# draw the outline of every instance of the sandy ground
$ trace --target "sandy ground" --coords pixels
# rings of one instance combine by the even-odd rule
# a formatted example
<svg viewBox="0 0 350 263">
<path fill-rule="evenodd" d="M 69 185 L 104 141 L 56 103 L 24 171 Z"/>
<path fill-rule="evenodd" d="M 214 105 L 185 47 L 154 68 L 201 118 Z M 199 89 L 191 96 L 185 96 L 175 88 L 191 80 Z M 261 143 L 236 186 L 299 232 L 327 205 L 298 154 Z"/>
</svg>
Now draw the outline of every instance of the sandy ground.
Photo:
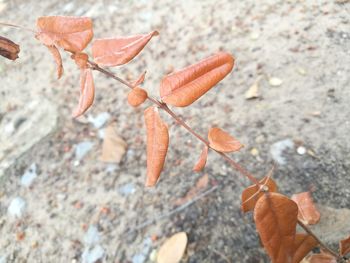
<svg viewBox="0 0 350 263">
<path fill-rule="evenodd" d="M 127 89 L 99 74 L 94 74 L 97 90 L 96 100 L 91 110 L 79 121 L 72 120 L 70 114 L 79 100 L 78 72 L 67 54 L 64 58 L 65 74 L 62 80 L 56 81 L 54 64 L 47 50 L 37 42 L 29 32 L 0 28 L 0 33 L 21 45 L 20 59 L 14 63 L 0 60 L 0 262 L 131 262 L 135 263 L 152 262 L 152 257 L 165 239 L 173 233 L 184 231 L 188 234 L 189 244 L 184 262 L 269 262 L 260 245 L 251 216 L 240 213 L 240 193 L 249 183 L 216 154 L 211 153 L 204 173 L 194 174 L 191 169 L 200 152 L 201 145 L 167 116 L 163 116 L 170 128 L 171 138 L 170 149 L 165 169 L 156 188 L 145 190 L 145 134 L 142 114 L 144 107 L 133 109 L 126 104 Z M 186 109 L 173 109 L 203 136 L 211 126 L 217 125 L 237 137 L 246 146 L 243 151 L 232 155 L 234 159 L 246 167 L 259 178 L 271 168 L 273 161 L 280 162 L 274 175 L 281 192 L 289 195 L 311 189 L 322 214 L 321 224 L 314 229 L 330 244 L 336 248 L 337 241 L 350 233 L 349 213 L 350 201 L 349 175 L 350 161 L 349 119 L 350 109 L 350 5 L 349 1 L 291 1 L 181 1 L 19 1 L 0 0 L 0 20 L 34 28 L 36 17 L 44 15 L 75 15 L 93 17 L 95 37 L 137 34 L 156 30 L 160 32 L 135 61 L 113 71 L 122 77 L 132 79 L 147 69 L 145 86 L 150 93 L 157 95 L 160 79 L 171 70 L 185 66 L 220 50 L 231 52 L 237 59 L 233 72 L 203 98 Z M 119 135 L 128 143 L 128 151 L 119 165 L 106 164 L 100 161 L 102 142 L 100 135 L 106 125 L 115 121 Z M 174 202 L 185 195 L 205 173 L 210 177 L 206 191 L 218 187 L 202 198 L 177 212 Z M 260 99 L 245 100 L 245 92 L 259 77 Z M 108 112 L 111 116 L 101 127 L 97 128 L 87 120 Z M 36 166 L 35 178 L 28 187 L 22 176 L 30 166 Z M 92 148 L 79 160 L 76 152 L 83 141 Z M 272 76 L 283 81 L 281 85 L 273 88 L 268 81 Z M 10 215 L 11 205 L 16 208 L 17 219 Z M 306 149 L 305 155 L 300 150 L 300 145 Z"/>
</svg>

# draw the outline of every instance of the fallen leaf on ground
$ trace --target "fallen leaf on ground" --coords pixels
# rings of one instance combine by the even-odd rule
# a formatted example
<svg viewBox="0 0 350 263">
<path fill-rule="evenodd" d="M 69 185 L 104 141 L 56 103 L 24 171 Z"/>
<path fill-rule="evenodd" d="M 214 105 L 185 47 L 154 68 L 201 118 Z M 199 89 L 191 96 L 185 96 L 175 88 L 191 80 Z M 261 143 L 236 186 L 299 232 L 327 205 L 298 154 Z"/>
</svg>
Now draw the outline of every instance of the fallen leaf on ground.
<svg viewBox="0 0 350 263">
<path fill-rule="evenodd" d="M 313 248 L 315 248 L 318 244 L 317 240 L 312 237 L 312 236 L 308 234 L 304 234 L 298 233 L 295 237 L 294 246 L 295 252 L 294 250 L 293 261 L 291 262 L 295 263 L 299 263 Z"/>
<path fill-rule="evenodd" d="M 259 235 L 262 243 L 273 263 L 292 263 L 292 259 L 294 251 L 294 243 L 296 231 L 298 208 L 294 202 L 285 196 L 277 193 L 265 193 L 257 202 L 254 211 L 254 218 Z"/>
<path fill-rule="evenodd" d="M 18 55 L 20 51 L 20 49 L 19 45 L 18 45 L 12 41 L 4 37 L 0 36 L 0 55 L 11 60 L 14 60 L 18 58 Z"/>
<path fill-rule="evenodd" d="M 168 148 L 169 140 L 168 126 L 162 121 L 159 115 L 158 108 L 154 106 L 147 108 L 144 112 L 144 116 L 146 125 L 147 137 L 147 175 L 146 186 L 154 186 L 157 182 L 163 168 Z"/>
<path fill-rule="evenodd" d="M 242 201 L 241 208 L 243 212 L 247 212 L 253 210 L 256 204 L 256 203 L 259 199 L 264 193 L 263 191 L 258 188 L 260 187 L 256 185 L 252 185 L 243 190 L 241 197 Z M 263 187 L 268 189 L 269 192 L 277 192 L 277 186 L 273 179 L 272 180 L 271 176 L 273 172 L 273 169 L 271 169 L 268 175 L 264 177 L 264 178 L 260 180 L 260 183 L 264 185 Z"/>
<path fill-rule="evenodd" d="M 340 253 L 341 255 L 345 255 L 349 253 L 350 253 L 350 235 L 348 238 L 344 239 L 339 242 Z"/>
<path fill-rule="evenodd" d="M 157 263 L 176 263 L 180 262 L 185 252 L 187 245 L 188 240 L 185 232 L 180 232 L 175 234 L 166 240 L 160 248 L 157 255 Z"/>
<path fill-rule="evenodd" d="M 217 151 L 222 152 L 232 152 L 239 151 L 243 146 L 239 141 L 224 131 L 219 128 L 211 128 L 209 131 L 208 135 L 208 139 L 210 143 L 210 147 Z"/>
<path fill-rule="evenodd" d="M 131 106 L 136 107 L 142 104 L 148 97 L 147 91 L 146 91 L 143 89 L 138 87 L 134 87 L 129 93 L 127 99 L 128 102 Z"/>
<path fill-rule="evenodd" d="M 268 79 L 268 81 L 270 85 L 270 86 L 277 87 L 281 85 L 282 85 L 283 81 L 280 79 L 276 77 L 272 77 Z"/>
<path fill-rule="evenodd" d="M 195 197 L 198 193 L 207 188 L 209 182 L 209 178 L 208 174 L 206 174 L 204 175 L 198 179 L 194 187 L 190 189 L 184 197 L 177 199 L 174 202 L 175 205 L 181 205 L 187 202 Z"/>
<path fill-rule="evenodd" d="M 110 38 L 102 39 L 98 39 L 93 42 L 92 49 L 92 55 L 95 61 L 98 65 L 107 66 L 116 66 L 125 64 L 131 60 L 141 52 L 141 51 L 150 40 L 154 36 L 160 34 L 156 31 L 149 32 L 151 33 L 125 37 Z"/>
<path fill-rule="evenodd" d="M 234 59 L 230 53 L 220 52 L 201 61 L 166 76 L 162 80 L 160 88 L 160 93 L 162 101 L 171 105 L 179 107 L 184 107 L 191 104 L 202 96 L 224 78 L 229 73 L 230 73 L 234 65 Z"/>
<path fill-rule="evenodd" d="M 104 139 L 102 149 L 101 161 L 111 163 L 120 163 L 122 159 L 126 152 L 127 147 L 127 143 L 120 137 L 116 131 L 116 124 L 112 124 L 105 128 L 105 130 Z"/>
<path fill-rule="evenodd" d="M 310 194 L 310 192 L 303 192 L 298 194 L 294 194 L 291 199 L 297 203 L 299 211 L 298 215 L 298 219 L 302 221 L 303 223 L 311 225 L 318 223 L 320 219 L 320 214 L 315 205 Z"/>
<path fill-rule="evenodd" d="M 259 90 L 259 83 L 261 78 L 258 78 L 248 90 L 246 91 L 245 96 L 245 97 L 247 100 L 256 98 L 260 97 Z"/>
<path fill-rule="evenodd" d="M 319 253 L 321 254 L 314 254 L 310 255 L 305 258 L 304 259 L 301 263 L 337 263 L 337 261 L 335 257 L 329 254 L 323 253 Z"/>
<path fill-rule="evenodd" d="M 81 115 L 87 111 L 90 106 L 91 106 L 94 100 L 95 93 L 94 80 L 93 82 L 92 70 L 89 68 L 85 68 L 87 69 L 82 69 L 80 75 L 80 95 L 79 102 L 78 106 L 73 113 L 73 118 L 79 117 Z"/>
<path fill-rule="evenodd" d="M 92 25 L 92 19 L 85 17 L 59 16 L 45 16 L 37 18 L 37 26 L 39 30 L 37 34 L 36 33 L 36 38 L 46 46 L 57 46 L 71 52 L 81 52 L 88 44 L 91 40 L 93 36 Z"/>
<path fill-rule="evenodd" d="M 209 146 L 205 145 L 204 146 L 201 153 L 199 158 L 197 162 L 193 168 L 193 171 L 198 172 L 202 171 L 204 168 L 206 164 L 208 156 L 208 147 Z"/>
</svg>

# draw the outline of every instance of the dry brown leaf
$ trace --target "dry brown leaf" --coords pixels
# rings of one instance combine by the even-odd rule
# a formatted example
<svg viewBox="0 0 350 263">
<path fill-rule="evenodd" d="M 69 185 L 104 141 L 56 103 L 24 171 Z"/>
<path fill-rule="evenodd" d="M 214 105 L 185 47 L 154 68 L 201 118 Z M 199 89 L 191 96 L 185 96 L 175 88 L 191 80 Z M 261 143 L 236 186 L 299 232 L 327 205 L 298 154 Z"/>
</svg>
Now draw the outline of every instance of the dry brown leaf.
<svg viewBox="0 0 350 263">
<path fill-rule="evenodd" d="M 94 61 L 99 65 L 104 66 L 116 66 L 125 64 L 131 60 L 137 55 L 138 55 L 145 46 L 150 40 L 154 36 L 160 34 L 156 31 L 152 31 L 151 33 L 126 37 L 110 38 L 102 39 L 98 39 L 93 42 L 92 49 L 92 53 Z"/>
<path fill-rule="evenodd" d="M 259 83 L 261 78 L 259 77 L 247 91 L 246 90 L 245 97 L 247 100 L 256 98 L 260 97 L 259 90 Z"/>
<path fill-rule="evenodd" d="M 45 46 L 57 46 L 62 48 L 71 52 L 81 52 L 88 44 L 91 40 L 93 36 L 92 25 L 92 19 L 85 17 L 54 16 L 46 16 L 38 18 L 37 22 L 37 26 L 39 30 L 36 36 L 38 40 L 42 42 Z"/>
<path fill-rule="evenodd" d="M 19 45 L 18 45 L 12 41 L 4 37 L 0 36 L 0 55 L 11 60 L 14 60 L 18 58 L 18 53 L 20 52 L 20 48 Z"/>
<path fill-rule="evenodd" d="M 57 78 L 60 79 L 63 74 L 63 68 L 62 59 L 59 50 L 54 46 L 45 46 L 48 48 L 52 55 L 55 61 L 57 69 Z"/>
<path fill-rule="evenodd" d="M 141 88 L 137 87 L 135 87 L 129 92 L 128 97 L 127 99 L 129 104 L 134 107 L 136 107 L 142 104 L 148 97 L 147 91 Z"/>
<path fill-rule="evenodd" d="M 295 235 L 294 248 L 293 263 L 298 263 L 314 248 L 318 245 L 318 244 L 317 240 L 312 237 L 312 236 L 308 234 L 303 234 L 299 233 Z"/>
<path fill-rule="evenodd" d="M 116 124 L 112 124 L 105 128 L 104 139 L 102 149 L 101 161 L 111 163 L 120 163 L 122 159 L 125 154 L 127 147 L 127 143 L 120 137 L 116 131 Z"/>
<path fill-rule="evenodd" d="M 83 69 L 87 68 L 88 56 L 87 54 L 82 52 L 77 52 L 79 53 L 75 53 L 71 55 L 71 57 L 75 62 L 77 66 L 81 69 Z"/>
<path fill-rule="evenodd" d="M 298 218 L 303 222 L 310 225 L 318 223 L 320 219 L 320 214 L 315 205 L 309 192 L 304 192 L 297 194 L 295 194 L 290 198 L 297 203 L 299 209 Z"/>
<path fill-rule="evenodd" d="M 337 263 L 337 261 L 335 257 L 329 254 L 323 253 L 319 253 L 321 254 L 313 254 L 307 257 L 302 261 L 305 263 Z"/>
<path fill-rule="evenodd" d="M 350 253 L 350 235 L 349 237 L 340 241 L 339 244 L 340 254 L 344 256 L 345 255 L 349 253 Z"/>
<path fill-rule="evenodd" d="M 261 191 L 257 185 L 252 185 L 243 190 L 241 197 L 242 201 L 241 208 L 243 212 L 245 212 L 252 211 L 260 197 L 265 193 Z M 277 186 L 273 179 L 269 177 L 271 177 L 273 170 L 272 168 L 268 175 L 261 179 L 260 183 L 264 185 L 264 188 L 267 188 L 269 192 L 277 192 L 278 190 Z"/>
<path fill-rule="evenodd" d="M 157 255 L 157 263 L 176 263 L 180 262 L 185 252 L 187 245 L 188 240 L 185 232 L 180 232 L 175 234 L 166 240 L 160 248 Z"/>
<path fill-rule="evenodd" d="M 134 86 L 135 87 L 142 84 L 144 82 L 146 73 L 148 72 L 146 71 L 145 71 L 137 78 L 139 79 L 137 79 L 131 83 L 133 87 Z"/>
<path fill-rule="evenodd" d="M 87 17 L 59 16 L 44 16 L 38 18 L 37 23 L 39 30 L 36 36 L 44 45 L 49 46 L 57 46 L 69 51 L 74 52 L 79 52 L 83 50 L 89 43 L 93 37 L 92 26 L 92 20 Z"/>
<path fill-rule="evenodd" d="M 204 145 L 204 146 L 201 153 L 199 158 L 197 162 L 193 168 L 194 173 L 195 172 L 199 172 L 203 170 L 206 164 L 208 156 L 208 149 L 209 149 L 207 145 Z"/>
<path fill-rule="evenodd" d="M 285 196 L 277 193 L 265 193 L 257 202 L 254 211 L 254 218 L 256 225 L 256 227 L 264 247 L 273 263 L 292 263 L 294 248 L 294 242 L 296 231 L 298 208 L 294 202 Z"/>
<path fill-rule="evenodd" d="M 208 174 L 206 174 L 204 175 L 198 179 L 194 187 L 190 189 L 184 197 L 177 199 L 174 202 L 175 205 L 181 205 L 189 201 L 195 197 L 198 193 L 207 188 L 209 182 L 209 178 Z"/>
<path fill-rule="evenodd" d="M 79 104 L 77 108 L 75 110 L 72 115 L 74 118 L 78 117 L 84 113 L 92 104 L 94 100 L 94 93 L 95 95 L 94 87 L 94 83 L 91 69 L 89 68 L 85 68 L 87 69 L 82 69 L 80 75 L 80 95 Z"/>
<path fill-rule="evenodd" d="M 232 70 L 234 63 L 234 59 L 231 54 L 220 52 L 201 61 L 164 77 L 161 83 L 160 90 L 161 99 L 166 103 L 180 107 L 188 106 L 198 99 L 219 82 Z"/>
<path fill-rule="evenodd" d="M 239 151 L 243 146 L 239 141 L 224 131 L 219 128 L 211 128 L 209 131 L 208 135 L 208 139 L 210 144 L 210 147 L 219 152 L 232 152 Z"/>
<path fill-rule="evenodd" d="M 163 168 L 168 148 L 169 140 L 168 126 L 162 121 L 159 115 L 158 108 L 153 106 L 146 109 L 144 113 L 146 127 L 147 133 L 147 175 L 146 186 L 154 186 L 157 182 Z"/>
</svg>

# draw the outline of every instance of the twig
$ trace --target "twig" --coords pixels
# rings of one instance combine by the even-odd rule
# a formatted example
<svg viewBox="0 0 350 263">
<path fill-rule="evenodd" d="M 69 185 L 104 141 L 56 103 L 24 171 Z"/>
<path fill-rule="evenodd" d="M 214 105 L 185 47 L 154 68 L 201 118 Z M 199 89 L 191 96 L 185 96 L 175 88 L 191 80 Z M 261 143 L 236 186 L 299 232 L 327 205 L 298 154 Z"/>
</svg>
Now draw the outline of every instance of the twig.
<svg viewBox="0 0 350 263">
<path fill-rule="evenodd" d="M 225 255 L 219 251 L 215 249 L 212 249 L 212 251 L 216 254 L 220 256 L 228 263 L 232 263 L 232 261 Z"/>
<path fill-rule="evenodd" d="M 224 153 L 217 151 L 209 146 L 209 142 L 197 133 L 189 126 L 178 116 L 165 104 L 152 97 L 148 96 L 148 100 L 149 100 L 167 113 L 173 118 L 175 119 L 178 124 L 182 126 L 194 136 L 198 139 L 203 143 L 223 157 L 226 161 L 238 171 L 245 176 L 252 182 L 259 187 L 263 185 L 251 174 L 245 169 Z M 151 224 L 157 220 L 167 217 L 184 209 L 191 204 L 197 200 L 196 198 L 168 213 L 161 215 L 157 218 L 152 219 L 145 222 L 139 225 L 134 229 L 126 233 L 129 233 L 141 229 Z M 120 82 L 125 85 L 131 89 L 134 88 L 132 84 L 120 78 L 111 72 L 100 67 L 94 62 L 88 61 L 92 69 L 96 70 Z M 342 257 L 331 249 L 317 238 L 315 234 L 308 227 L 298 220 L 298 224 L 308 233 L 312 236 L 319 242 L 320 246 L 326 250 L 334 256 L 339 260 L 342 260 Z M 212 189 L 212 191 L 216 189 L 214 186 Z M 200 195 L 197 197 L 201 198 Z"/>
<path fill-rule="evenodd" d="M 311 231 L 311 229 L 306 226 L 303 222 L 298 219 L 298 223 L 305 231 L 306 232 L 310 235 L 318 242 L 321 247 L 329 253 L 331 254 L 339 260 L 342 260 L 343 258 L 341 256 L 326 245 Z"/>
<path fill-rule="evenodd" d="M 191 200 L 180 206 L 168 212 L 161 214 L 160 215 L 146 221 L 136 226 L 132 229 L 126 232 L 125 234 L 129 234 L 133 232 L 138 231 L 146 227 L 147 226 L 152 224 L 158 221 L 171 216 L 182 211 L 204 197 L 208 195 L 218 189 L 218 185 L 216 185 L 204 192 L 196 196 Z"/>
<path fill-rule="evenodd" d="M 258 186 L 260 185 L 259 181 L 250 173 L 245 169 L 237 163 L 226 154 L 218 151 L 210 147 L 209 142 L 196 132 L 188 125 L 165 104 L 150 96 L 148 96 L 148 100 L 149 100 L 170 115 L 174 119 L 175 119 L 177 123 L 185 128 L 189 132 L 199 140 L 221 156 L 232 166 L 238 171 L 249 179 L 253 183 Z M 135 88 L 132 84 L 117 76 L 111 72 L 102 68 L 92 61 L 88 61 L 92 69 L 96 70 L 120 82 L 125 85 L 131 89 Z"/>
</svg>

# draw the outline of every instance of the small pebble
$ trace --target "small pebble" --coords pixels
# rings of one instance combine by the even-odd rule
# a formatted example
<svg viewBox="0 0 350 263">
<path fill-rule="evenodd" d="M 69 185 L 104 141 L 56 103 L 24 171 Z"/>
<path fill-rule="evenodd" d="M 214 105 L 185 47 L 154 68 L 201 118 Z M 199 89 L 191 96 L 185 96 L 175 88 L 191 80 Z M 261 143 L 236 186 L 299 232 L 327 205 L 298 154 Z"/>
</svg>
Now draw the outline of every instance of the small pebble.
<svg viewBox="0 0 350 263">
<path fill-rule="evenodd" d="M 297 153 L 300 155 L 304 155 L 306 152 L 307 151 L 305 147 L 301 146 L 300 145 L 297 149 Z"/>
<path fill-rule="evenodd" d="M 20 218 L 24 215 L 26 208 L 26 203 L 24 199 L 20 197 L 15 197 L 11 202 L 8 208 L 8 214 L 13 217 L 16 218 Z"/>
<path fill-rule="evenodd" d="M 95 117 L 94 117 L 90 115 L 88 117 L 88 121 L 93 124 L 94 127 L 98 129 L 104 126 L 106 122 L 107 122 L 111 115 L 107 112 L 102 112 L 104 113 L 101 113 Z"/>
<path fill-rule="evenodd" d="M 126 184 L 120 187 L 118 190 L 119 193 L 124 196 L 127 196 L 131 194 L 135 193 L 136 190 L 134 185 L 133 183 L 130 183 Z"/>
<path fill-rule="evenodd" d="M 93 148 L 93 143 L 89 141 L 85 141 L 80 143 L 75 146 L 75 156 L 77 160 L 82 160 L 85 155 Z"/>
<path fill-rule="evenodd" d="M 33 163 L 25 172 L 22 176 L 21 179 L 21 185 L 22 185 L 26 187 L 30 187 L 33 183 L 35 179 L 37 176 L 37 167 L 35 163 Z"/>
<path fill-rule="evenodd" d="M 90 246 L 98 244 L 100 241 L 100 234 L 96 225 L 90 225 L 87 232 L 86 233 L 84 237 L 84 242 L 85 244 Z"/>
<path fill-rule="evenodd" d="M 85 263 L 96 263 L 102 260 L 105 254 L 105 252 L 103 248 L 99 245 L 98 245 L 91 248 L 85 248 L 85 249 L 82 255 L 82 262 Z"/>
<path fill-rule="evenodd" d="M 254 148 L 252 148 L 250 152 L 252 154 L 250 155 L 257 156 L 259 155 L 259 153 L 258 149 Z"/>
<path fill-rule="evenodd" d="M 290 149 L 294 147 L 294 143 L 293 140 L 289 139 L 284 139 L 273 144 L 270 148 L 270 153 L 274 161 L 279 164 L 282 165 L 286 164 L 286 160 L 284 156 L 283 157 L 283 152 L 288 149 Z"/>
</svg>

